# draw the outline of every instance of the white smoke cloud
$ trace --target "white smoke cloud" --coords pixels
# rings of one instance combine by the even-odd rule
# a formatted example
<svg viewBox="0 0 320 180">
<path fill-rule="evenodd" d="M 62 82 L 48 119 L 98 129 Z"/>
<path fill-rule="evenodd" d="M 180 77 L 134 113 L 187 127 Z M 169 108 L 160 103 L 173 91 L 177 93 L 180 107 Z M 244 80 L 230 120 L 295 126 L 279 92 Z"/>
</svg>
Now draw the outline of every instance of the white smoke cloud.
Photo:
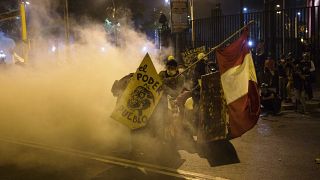
<svg viewBox="0 0 320 180">
<path fill-rule="evenodd" d="M 107 41 L 103 23 L 99 24 L 90 22 L 83 24 L 70 23 L 77 34 L 78 40 L 71 43 L 69 48 L 65 44 L 63 31 L 57 34 L 50 33 L 49 27 L 56 23 L 63 27 L 62 18 L 52 10 L 57 6 L 50 1 L 34 0 L 32 4 L 32 11 L 30 15 L 31 33 L 31 46 L 29 62 L 24 66 L 13 66 L 1 67 L 0 80 L 1 85 L 0 92 L 0 136 L 28 139 L 54 145 L 79 148 L 88 148 L 92 147 L 96 150 L 110 150 L 119 148 L 124 149 L 129 141 L 130 133 L 128 129 L 109 117 L 117 100 L 111 95 L 111 87 L 114 81 L 136 70 L 147 51 L 149 52 L 158 70 L 162 68 L 158 58 L 158 54 L 152 42 L 148 41 L 145 35 L 137 32 L 129 26 L 123 25 L 121 32 L 121 42 L 119 47 Z"/>
</svg>

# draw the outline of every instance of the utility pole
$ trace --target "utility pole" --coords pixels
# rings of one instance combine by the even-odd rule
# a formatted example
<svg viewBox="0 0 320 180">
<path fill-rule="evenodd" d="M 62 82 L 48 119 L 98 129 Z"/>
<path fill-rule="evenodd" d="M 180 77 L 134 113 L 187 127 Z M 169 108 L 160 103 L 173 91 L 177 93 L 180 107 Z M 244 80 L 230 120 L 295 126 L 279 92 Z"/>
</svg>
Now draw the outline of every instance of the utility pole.
<svg viewBox="0 0 320 180">
<path fill-rule="evenodd" d="M 244 4 L 243 0 L 240 0 L 240 25 L 241 27 L 244 23 L 244 17 L 243 12 Z"/>
<path fill-rule="evenodd" d="M 28 60 L 29 43 L 28 41 L 27 30 L 26 15 L 25 2 L 22 1 L 20 4 L 20 9 L 21 25 L 21 36 L 23 43 L 23 57 L 26 63 Z"/>
<path fill-rule="evenodd" d="M 70 33 L 69 28 L 70 30 L 69 21 L 69 5 L 68 0 L 65 0 L 65 9 L 64 13 L 65 27 L 65 32 L 66 44 L 69 45 L 70 35 Z"/>
<path fill-rule="evenodd" d="M 191 18 L 192 34 L 192 47 L 195 48 L 195 30 L 194 15 L 194 0 L 190 0 L 190 12 Z"/>
</svg>

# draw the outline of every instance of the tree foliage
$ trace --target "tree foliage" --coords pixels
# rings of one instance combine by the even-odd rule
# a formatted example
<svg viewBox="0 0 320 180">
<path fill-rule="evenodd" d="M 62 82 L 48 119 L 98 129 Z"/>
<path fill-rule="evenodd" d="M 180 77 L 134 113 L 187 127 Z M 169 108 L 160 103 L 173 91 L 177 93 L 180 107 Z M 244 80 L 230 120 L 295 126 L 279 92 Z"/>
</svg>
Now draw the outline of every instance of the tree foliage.
<svg viewBox="0 0 320 180">
<path fill-rule="evenodd" d="M 126 17 L 130 17 L 134 22 L 138 22 L 143 19 L 143 15 L 145 11 L 145 6 L 142 0 L 80 0 L 82 1 L 76 0 L 69 0 L 69 6 L 70 14 L 72 14 L 76 17 L 86 16 L 97 20 L 102 21 L 106 19 L 106 18 L 111 19 L 116 19 L 114 20 L 120 19 Z M 63 1 L 65 0 L 60 0 Z"/>
</svg>

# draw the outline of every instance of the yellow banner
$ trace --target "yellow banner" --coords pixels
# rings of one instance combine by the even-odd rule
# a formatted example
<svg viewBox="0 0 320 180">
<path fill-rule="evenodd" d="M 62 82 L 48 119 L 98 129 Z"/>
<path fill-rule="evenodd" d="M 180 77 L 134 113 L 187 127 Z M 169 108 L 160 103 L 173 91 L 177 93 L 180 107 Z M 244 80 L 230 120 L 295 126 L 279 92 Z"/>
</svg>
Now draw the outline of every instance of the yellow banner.
<svg viewBox="0 0 320 180">
<path fill-rule="evenodd" d="M 203 53 L 207 52 L 206 51 L 206 47 L 204 46 L 202 46 L 200 47 L 188 50 L 184 51 L 186 52 L 181 53 L 182 57 L 182 58 L 187 66 L 191 65 L 193 63 L 197 60 L 197 55 L 202 52 Z"/>
<path fill-rule="evenodd" d="M 148 120 L 152 114 L 160 99 L 162 95 L 162 82 L 153 64 L 149 54 L 146 54 L 142 62 L 133 76 L 123 94 L 117 104 L 111 116 L 115 120 L 125 125 L 131 129 L 137 129 L 146 126 Z"/>
</svg>

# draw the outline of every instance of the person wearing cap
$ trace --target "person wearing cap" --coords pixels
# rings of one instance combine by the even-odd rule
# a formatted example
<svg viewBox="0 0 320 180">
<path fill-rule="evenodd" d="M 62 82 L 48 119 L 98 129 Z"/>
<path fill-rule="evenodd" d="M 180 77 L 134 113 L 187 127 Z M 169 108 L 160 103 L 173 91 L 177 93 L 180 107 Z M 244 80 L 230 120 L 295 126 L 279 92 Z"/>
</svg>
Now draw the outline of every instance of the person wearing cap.
<svg viewBox="0 0 320 180">
<path fill-rule="evenodd" d="M 157 135 L 163 142 L 168 143 L 172 142 L 173 135 L 171 134 L 172 130 L 172 122 L 173 114 L 176 113 L 176 107 L 173 102 L 174 102 L 178 96 L 182 91 L 184 83 L 184 75 L 177 76 L 179 73 L 178 68 L 178 64 L 175 59 L 169 59 L 166 64 L 166 69 L 160 72 L 159 75 L 163 83 L 163 94 L 157 107 L 154 114 L 155 121 L 153 122 L 155 123 L 154 127 L 156 127 Z M 171 111 L 168 110 L 171 108 Z"/>
<path fill-rule="evenodd" d="M 194 71 L 192 79 L 192 91 L 193 109 L 195 117 L 194 120 L 194 124 L 195 128 L 197 128 L 199 121 L 199 112 L 200 96 L 201 86 L 200 88 L 201 80 L 201 76 L 206 74 L 209 73 L 210 73 L 210 68 L 208 65 L 208 57 L 203 53 L 199 53 L 197 56 L 197 60 L 199 61 L 196 65 L 194 69 Z"/>
<path fill-rule="evenodd" d="M 178 96 L 182 89 L 184 84 L 184 76 L 182 75 L 178 76 L 180 77 L 176 77 L 179 73 L 178 68 L 178 64 L 175 59 L 168 58 L 168 62 L 166 64 L 166 68 L 165 70 L 160 72 L 159 75 L 164 84 L 163 85 L 164 94 L 169 95 L 174 98 Z"/>
<path fill-rule="evenodd" d="M 175 60 L 175 57 L 173 55 L 169 55 L 167 59 L 167 61 Z"/>
<path fill-rule="evenodd" d="M 198 62 L 195 67 L 192 80 L 193 82 L 193 93 L 192 91 L 193 96 L 192 96 L 194 101 L 194 105 L 198 105 L 200 100 L 200 88 L 201 76 L 206 74 L 209 73 L 210 69 L 208 66 L 208 57 L 203 53 L 199 53 L 197 57 Z"/>
<path fill-rule="evenodd" d="M 278 97 L 276 93 L 268 88 L 268 84 L 264 83 L 262 83 L 261 86 L 261 104 L 263 107 L 263 109 L 262 109 L 265 113 L 269 113 L 270 112 L 274 115 L 278 114 L 280 112 L 281 106 L 281 101 L 279 97 Z"/>
</svg>

